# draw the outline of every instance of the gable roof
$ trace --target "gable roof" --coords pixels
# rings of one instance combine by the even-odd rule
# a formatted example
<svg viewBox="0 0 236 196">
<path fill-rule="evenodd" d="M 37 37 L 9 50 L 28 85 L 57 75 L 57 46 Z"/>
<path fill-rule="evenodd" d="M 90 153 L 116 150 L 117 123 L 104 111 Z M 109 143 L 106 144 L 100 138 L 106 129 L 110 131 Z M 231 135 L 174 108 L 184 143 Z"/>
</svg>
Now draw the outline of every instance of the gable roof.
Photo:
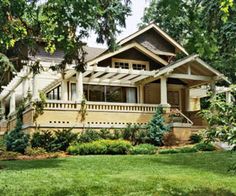
<svg viewBox="0 0 236 196">
<path fill-rule="evenodd" d="M 122 45 L 133 39 L 138 36 L 151 29 L 153 29 L 165 39 L 175 47 L 181 51 L 185 54 L 188 55 L 188 53 L 184 48 L 166 33 L 157 26 L 156 24 L 152 23 L 151 24 L 140 30 L 123 39 L 118 42 L 119 45 Z"/>
<path fill-rule="evenodd" d="M 200 59 L 198 55 L 194 54 L 189 56 L 188 56 L 178 60 L 164 67 L 160 68 L 156 74 L 155 73 L 155 77 L 158 77 L 164 74 L 171 72 L 175 69 L 188 63 L 192 62 L 196 62 L 211 72 L 218 77 L 225 80 L 226 82 L 230 83 L 230 81 L 221 73 L 209 65 L 201 59 Z"/>
<path fill-rule="evenodd" d="M 104 53 L 97 57 L 87 62 L 88 66 L 95 64 L 96 64 L 101 61 L 118 54 L 128 50 L 132 48 L 134 48 L 148 56 L 154 60 L 164 65 L 166 65 L 169 63 L 151 51 L 147 49 L 147 48 L 136 42 L 133 42 L 126 45 L 122 46 L 117 50 L 113 52 L 110 52 Z"/>
</svg>

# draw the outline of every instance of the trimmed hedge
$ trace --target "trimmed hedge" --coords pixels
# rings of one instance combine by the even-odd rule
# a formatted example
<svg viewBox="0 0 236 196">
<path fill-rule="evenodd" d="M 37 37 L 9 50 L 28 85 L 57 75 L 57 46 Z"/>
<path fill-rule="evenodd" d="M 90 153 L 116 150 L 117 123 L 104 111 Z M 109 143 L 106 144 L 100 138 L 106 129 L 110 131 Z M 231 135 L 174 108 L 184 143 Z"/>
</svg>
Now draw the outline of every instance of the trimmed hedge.
<svg viewBox="0 0 236 196">
<path fill-rule="evenodd" d="M 154 145 L 148 144 L 141 144 L 136 146 L 135 146 L 130 150 L 130 154 L 134 154 L 132 155 L 139 154 L 156 154 L 156 147 Z"/>
<path fill-rule="evenodd" d="M 179 150 L 175 149 L 162 149 L 157 152 L 160 154 L 174 154 L 179 153 Z"/>
<path fill-rule="evenodd" d="M 67 152 L 72 155 L 90 155 L 109 154 L 115 155 L 118 154 L 128 154 L 128 153 L 132 146 L 130 142 L 123 140 L 97 140 L 99 141 L 95 141 L 87 143 L 77 144 L 78 145 L 68 147 Z"/>
<path fill-rule="evenodd" d="M 199 151 L 212 151 L 216 150 L 215 146 L 209 143 L 199 143 L 195 145 L 195 148 Z"/>
</svg>

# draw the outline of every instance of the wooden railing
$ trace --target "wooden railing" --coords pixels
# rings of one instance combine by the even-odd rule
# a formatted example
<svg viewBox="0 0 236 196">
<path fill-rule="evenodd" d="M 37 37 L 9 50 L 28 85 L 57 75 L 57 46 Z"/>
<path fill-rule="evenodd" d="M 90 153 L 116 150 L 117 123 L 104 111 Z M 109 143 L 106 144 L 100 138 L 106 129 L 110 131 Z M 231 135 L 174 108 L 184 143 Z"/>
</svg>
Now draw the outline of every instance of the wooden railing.
<svg viewBox="0 0 236 196">
<path fill-rule="evenodd" d="M 153 113 L 155 112 L 158 105 L 150 104 L 143 104 L 123 103 L 116 103 L 96 102 L 87 102 L 86 105 L 87 111 L 106 111 L 113 112 L 111 111 L 131 112 L 142 112 Z M 82 104 L 73 102 L 66 101 L 68 102 L 56 101 L 47 101 L 46 106 L 45 104 L 45 109 L 65 110 L 80 110 Z"/>
<path fill-rule="evenodd" d="M 179 109 L 175 108 L 171 108 L 170 113 L 170 118 L 171 116 L 171 115 L 176 116 L 178 118 L 179 117 L 180 118 L 180 122 L 176 122 L 179 123 L 186 123 L 192 125 L 193 125 L 192 119 L 191 121 L 185 114 L 183 114 Z M 172 119 L 173 121 L 173 116 Z"/>
</svg>

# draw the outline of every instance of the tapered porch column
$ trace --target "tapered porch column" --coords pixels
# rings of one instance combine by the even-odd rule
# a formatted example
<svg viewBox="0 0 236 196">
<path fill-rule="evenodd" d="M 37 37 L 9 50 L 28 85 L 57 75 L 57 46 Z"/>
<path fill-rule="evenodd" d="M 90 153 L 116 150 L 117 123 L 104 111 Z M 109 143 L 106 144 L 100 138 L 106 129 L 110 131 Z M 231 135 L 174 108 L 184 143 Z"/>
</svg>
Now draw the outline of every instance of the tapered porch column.
<svg viewBox="0 0 236 196">
<path fill-rule="evenodd" d="M 1 111 L 3 120 L 5 120 L 6 104 L 6 103 L 4 99 L 1 101 Z"/>
<path fill-rule="evenodd" d="M 144 103 L 144 85 L 140 85 L 139 88 L 139 103 Z"/>
<path fill-rule="evenodd" d="M 191 89 L 187 88 L 185 90 L 185 105 L 186 111 L 190 111 L 190 90 Z"/>
<path fill-rule="evenodd" d="M 68 100 L 68 94 L 67 81 L 63 79 L 61 83 L 61 100 L 66 101 Z"/>
<path fill-rule="evenodd" d="M 38 80 L 36 79 L 38 79 L 37 75 L 34 75 L 32 79 L 32 99 L 35 100 L 39 99 L 38 84 Z"/>
<path fill-rule="evenodd" d="M 16 111 L 16 104 L 15 91 L 13 90 L 10 95 L 10 112 L 9 113 L 10 115 Z"/>
<path fill-rule="evenodd" d="M 81 102 L 83 98 L 83 76 L 82 72 L 77 72 L 76 77 L 76 100 L 77 102 Z"/>
<path fill-rule="evenodd" d="M 232 92 L 228 91 L 226 93 L 226 103 L 231 103 L 231 93 Z"/>
<path fill-rule="evenodd" d="M 165 107 L 170 107 L 170 106 L 167 101 L 167 78 L 164 76 L 163 75 L 160 79 L 160 83 L 161 97 L 161 105 Z"/>
</svg>

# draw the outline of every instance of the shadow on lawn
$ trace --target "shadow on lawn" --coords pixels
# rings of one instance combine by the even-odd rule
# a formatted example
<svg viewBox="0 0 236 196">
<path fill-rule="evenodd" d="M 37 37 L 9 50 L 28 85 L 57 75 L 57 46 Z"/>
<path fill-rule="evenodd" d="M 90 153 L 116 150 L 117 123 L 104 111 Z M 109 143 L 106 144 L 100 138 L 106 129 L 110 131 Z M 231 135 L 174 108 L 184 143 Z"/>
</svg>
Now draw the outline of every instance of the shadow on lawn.
<svg viewBox="0 0 236 196">
<path fill-rule="evenodd" d="M 165 195 L 169 195 L 178 196 L 178 195 L 185 196 L 235 196 L 236 194 L 232 192 L 229 190 L 223 188 L 219 188 L 215 190 L 212 190 L 208 188 L 204 187 L 199 188 L 192 190 L 183 190 L 178 188 L 174 188 L 169 186 L 164 186 L 161 192 L 161 193 Z"/>
<path fill-rule="evenodd" d="M 0 161 L 0 166 L 1 170 L 0 171 L 9 170 L 13 170 L 18 171 L 34 169 L 54 168 L 60 167 L 60 164 L 66 161 L 65 159 L 61 159 L 55 158 L 56 159 L 52 159 L 36 160 L 24 160 L 6 161 Z"/>
<path fill-rule="evenodd" d="M 175 166 L 179 166 L 187 169 L 188 168 L 196 169 L 200 171 L 204 171 L 211 172 L 219 174 L 228 175 L 230 175 L 230 172 L 228 172 L 229 169 L 232 164 L 232 162 L 236 162 L 236 153 L 226 152 L 222 153 L 216 152 L 209 152 L 205 153 L 187 153 L 163 155 L 158 155 L 160 156 L 164 156 L 160 159 L 153 159 L 152 161 L 160 163 L 164 165 Z"/>
</svg>

